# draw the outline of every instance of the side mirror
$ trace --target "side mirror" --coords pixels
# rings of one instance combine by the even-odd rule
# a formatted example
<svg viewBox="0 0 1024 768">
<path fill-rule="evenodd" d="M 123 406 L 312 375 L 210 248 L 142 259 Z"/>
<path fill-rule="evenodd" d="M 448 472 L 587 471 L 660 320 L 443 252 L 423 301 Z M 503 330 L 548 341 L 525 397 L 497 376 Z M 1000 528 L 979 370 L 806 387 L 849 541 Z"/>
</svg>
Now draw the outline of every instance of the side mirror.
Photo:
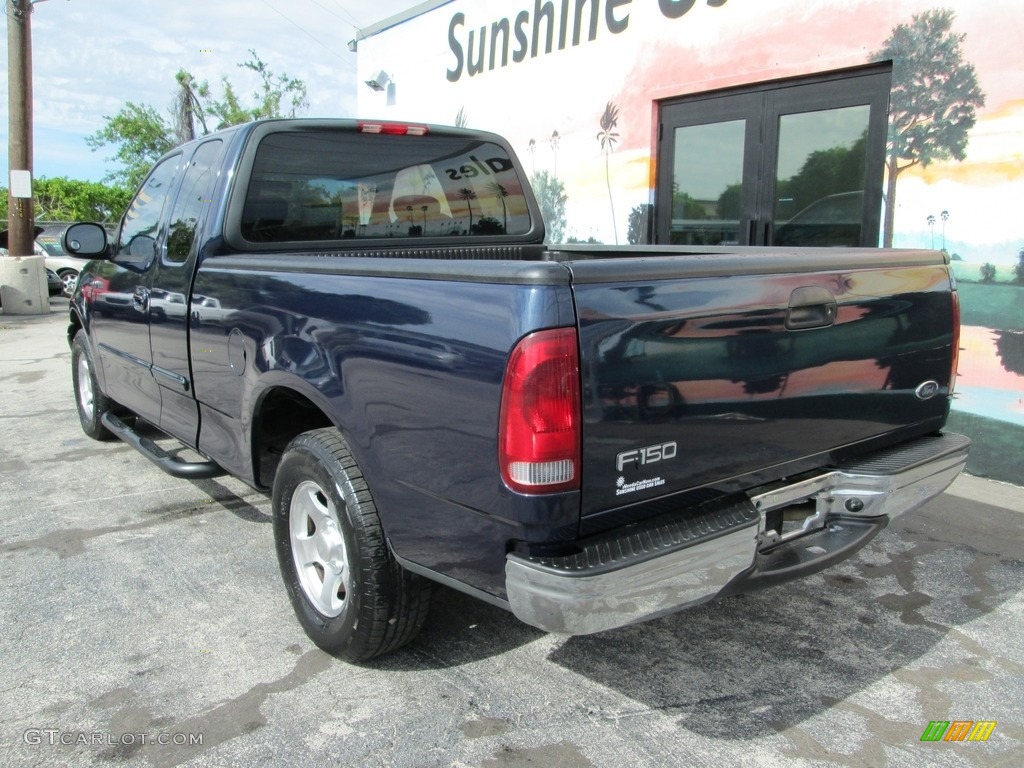
<svg viewBox="0 0 1024 768">
<path fill-rule="evenodd" d="M 78 223 L 68 227 L 61 237 L 61 243 L 66 253 L 72 256 L 86 258 L 105 258 L 108 253 L 108 244 L 107 233 L 101 225 L 94 223 Z"/>
</svg>

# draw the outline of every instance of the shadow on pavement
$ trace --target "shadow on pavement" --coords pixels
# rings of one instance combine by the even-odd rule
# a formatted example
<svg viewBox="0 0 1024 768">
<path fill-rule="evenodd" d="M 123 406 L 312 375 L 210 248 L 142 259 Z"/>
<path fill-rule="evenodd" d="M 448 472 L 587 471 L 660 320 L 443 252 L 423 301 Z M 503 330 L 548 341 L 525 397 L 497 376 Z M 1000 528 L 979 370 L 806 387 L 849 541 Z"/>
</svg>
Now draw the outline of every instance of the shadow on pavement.
<svg viewBox="0 0 1024 768">
<path fill-rule="evenodd" d="M 1018 593 L 1024 581 L 1024 539 L 1018 514 L 995 507 L 973 506 L 985 512 L 964 522 L 958 499 L 946 495 L 886 530 L 857 557 L 819 575 L 768 590 L 714 602 L 655 621 L 597 635 L 571 638 L 549 656 L 551 661 L 621 693 L 649 708 L 677 714 L 681 725 L 702 736 L 750 740 L 800 723 L 901 669 L 900 682 L 929 689 L 947 675 L 982 680 L 992 676 L 979 666 L 983 659 L 1011 666 L 968 638 L 961 638 L 964 661 L 954 660 L 940 670 L 905 671 L 950 633 L 987 613 Z"/>
</svg>

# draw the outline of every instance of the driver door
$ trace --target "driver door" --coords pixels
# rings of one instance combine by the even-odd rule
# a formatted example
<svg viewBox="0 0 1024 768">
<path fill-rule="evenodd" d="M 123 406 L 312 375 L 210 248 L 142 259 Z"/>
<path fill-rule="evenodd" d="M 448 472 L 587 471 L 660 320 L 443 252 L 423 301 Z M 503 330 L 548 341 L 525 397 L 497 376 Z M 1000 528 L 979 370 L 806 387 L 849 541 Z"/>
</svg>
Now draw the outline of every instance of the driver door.
<svg viewBox="0 0 1024 768">
<path fill-rule="evenodd" d="M 106 395 L 148 421 L 159 424 L 161 401 L 159 389 L 152 373 L 152 355 L 150 339 L 150 291 L 152 277 L 166 233 L 164 214 L 179 176 L 180 155 L 173 155 L 156 165 L 135 196 L 122 221 L 113 257 L 104 267 L 102 276 L 109 283 L 94 299 L 90 330 L 97 349 Z"/>
</svg>

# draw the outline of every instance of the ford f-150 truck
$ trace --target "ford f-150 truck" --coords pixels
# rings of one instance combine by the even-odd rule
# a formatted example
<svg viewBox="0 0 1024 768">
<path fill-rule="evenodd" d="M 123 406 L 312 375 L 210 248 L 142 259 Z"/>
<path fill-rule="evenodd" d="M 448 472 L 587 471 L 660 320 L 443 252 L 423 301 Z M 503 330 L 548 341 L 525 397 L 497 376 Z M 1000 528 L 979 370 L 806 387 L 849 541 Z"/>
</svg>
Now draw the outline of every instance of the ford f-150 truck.
<svg viewBox="0 0 1024 768">
<path fill-rule="evenodd" d="M 950 268 L 942 253 L 912 250 L 638 246 L 546 246 L 539 207 L 507 142 L 493 134 L 439 126 L 333 120 L 270 120 L 234 127 L 176 148 L 157 163 L 133 200 L 112 243 L 98 224 L 73 224 L 62 237 L 67 252 L 93 258 L 79 279 L 70 312 L 73 383 L 82 428 L 92 438 L 120 437 L 174 476 L 197 479 L 228 473 L 271 494 L 278 562 L 297 617 L 314 643 L 349 660 L 361 660 L 402 646 L 422 627 L 433 581 L 477 596 L 546 631 L 574 634 L 599 632 L 818 571 L 857 552 L 891 520 L 940 493 L 965 465 L 968 440 L 943 431 L 954 383 L 960 314 Z"/>
</svg>

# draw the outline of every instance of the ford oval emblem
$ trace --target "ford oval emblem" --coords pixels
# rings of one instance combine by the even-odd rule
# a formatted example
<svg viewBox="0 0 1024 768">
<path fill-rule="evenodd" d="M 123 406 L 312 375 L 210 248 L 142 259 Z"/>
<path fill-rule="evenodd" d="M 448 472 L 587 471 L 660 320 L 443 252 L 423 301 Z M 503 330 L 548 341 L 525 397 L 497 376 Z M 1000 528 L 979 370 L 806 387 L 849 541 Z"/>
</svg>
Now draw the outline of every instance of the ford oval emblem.
<svg viewBox="0 0 1024 768">
<path fill-rule="evenodd" d="M 929 380 L 920 384 L 915 390 L 915 394 L 918 399 L 924 401 L 933 397 L 940 391 L 940 385 L 935 380 Z"/>
</svg>

